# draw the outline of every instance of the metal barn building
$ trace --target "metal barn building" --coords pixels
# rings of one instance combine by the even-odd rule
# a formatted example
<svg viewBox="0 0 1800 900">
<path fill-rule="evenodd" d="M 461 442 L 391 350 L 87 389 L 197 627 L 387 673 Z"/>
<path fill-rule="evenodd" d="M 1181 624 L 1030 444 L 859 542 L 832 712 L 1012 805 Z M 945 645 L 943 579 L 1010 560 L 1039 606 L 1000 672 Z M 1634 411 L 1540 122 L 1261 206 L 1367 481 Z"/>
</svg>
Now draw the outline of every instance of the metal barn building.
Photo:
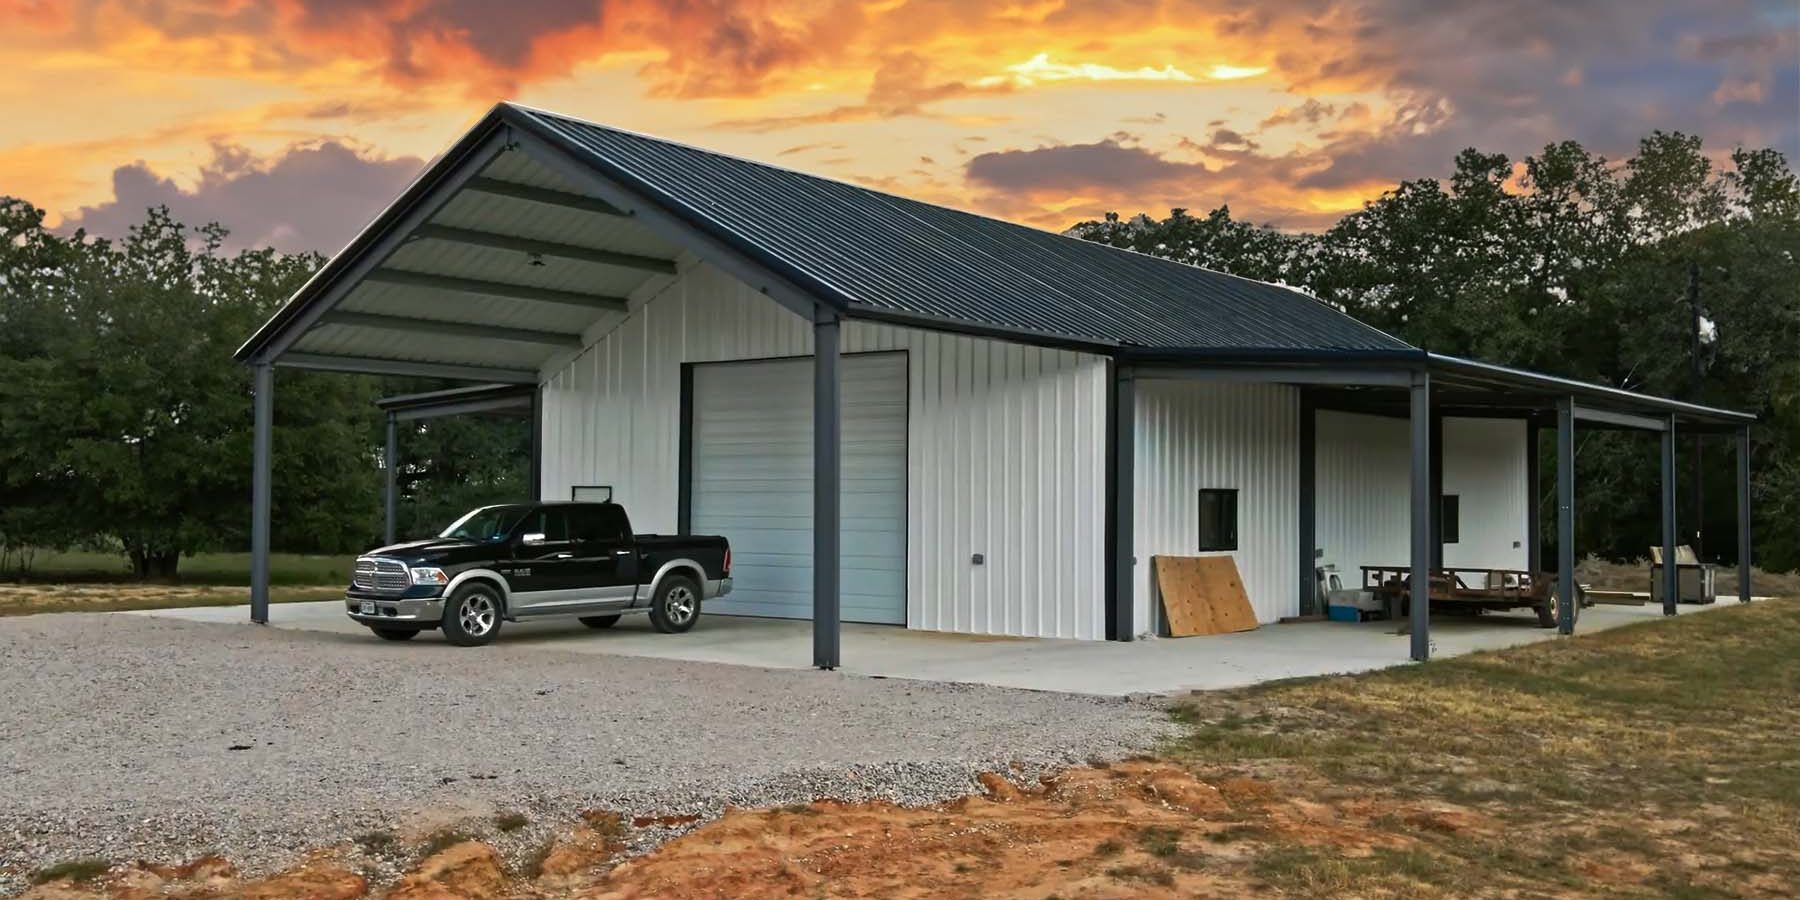
<svg viewBox="0 0 1800 900">
<path fill-rule="evenodd" d="M 1573 437 L 1578 425 L 1660 433 L 1665 463 L 1663 543 L 1673 544 L 1673 441 L 1677 429 L 1733 432 L 1745 448 L 1751 416 L 1427 353 L 1292 290 L 1048 233 L 505 103 L 444 154 L 238 351 L 256 372 L 253 617 L 266 622 L 270 431 L 275 367 L 417 375 L 532 388 L 538 497 L 567 500 L 586 487 L 608 487 L 644 531 L 724 534 L 734 543 L 736 590 L 708 613 L 813 618 L 815 665 L 837 665 L 839 620 L 984 634 L 1128 641 L 1159 628 L 1150 557 L 1231 553 L 1260 622 L 1273 622 L 1312 605 L 1316 566 L 1408 565 L 1415 581 L 1440 564 L 1538 570 L 1537 439 L 1548 429 L 1559 439 L 1560 587 L 1572 583 Z M 1427 603 L 1413 604 L 1413 657 L 1429 652 Z M 1748 548 L 1747 456 L 1740 451 L 1740 541 Z M 1449 536 L 1437 511 L 1460 510 Z"/>
</svg>

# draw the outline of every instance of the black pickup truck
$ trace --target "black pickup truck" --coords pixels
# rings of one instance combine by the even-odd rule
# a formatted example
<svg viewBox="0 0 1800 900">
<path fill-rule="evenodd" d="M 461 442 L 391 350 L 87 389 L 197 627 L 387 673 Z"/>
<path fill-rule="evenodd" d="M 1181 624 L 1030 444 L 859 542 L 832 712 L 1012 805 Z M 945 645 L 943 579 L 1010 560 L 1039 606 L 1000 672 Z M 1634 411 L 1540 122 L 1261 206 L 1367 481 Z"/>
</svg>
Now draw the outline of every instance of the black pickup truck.
<svg viewBox="0 0 1800 900">
<path fill-rule="evenodd" d="M 698 621 L 702 602 L 730 593 L 731 552 L 725 537 L 634 535 L 624 508 L 612 502 L 562 502 L 485 506 L 463 515 L 435 538 L 377 548 L 358 558 L 346 597 L 347 615 L 386 640 L 409 640 L 425 629 L 441 627 L 448 642 L 464 647 L 491 643 L 503 622 L 551 616 L 573 616 L 592 628 L 608 628 L 626 613 L 647 613 L 653 626 L 663 633 L 686 632 Z"/>
</svg>

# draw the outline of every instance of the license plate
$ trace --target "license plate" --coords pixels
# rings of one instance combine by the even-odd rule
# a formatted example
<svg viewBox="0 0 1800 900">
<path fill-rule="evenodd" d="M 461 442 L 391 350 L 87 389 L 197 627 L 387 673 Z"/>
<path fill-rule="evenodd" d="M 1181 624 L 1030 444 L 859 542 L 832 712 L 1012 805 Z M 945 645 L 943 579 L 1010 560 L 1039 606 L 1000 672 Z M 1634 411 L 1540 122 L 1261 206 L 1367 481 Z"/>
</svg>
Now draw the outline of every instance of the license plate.
<svg viewBox="0 0 1800 900">
<path fill-rule="evenodd" d="M 360 605 L 360 614 L 365 615 L 376 615 L 376 606 L 374 602 L 370 601 L 362 601 Z"/>
</svg>

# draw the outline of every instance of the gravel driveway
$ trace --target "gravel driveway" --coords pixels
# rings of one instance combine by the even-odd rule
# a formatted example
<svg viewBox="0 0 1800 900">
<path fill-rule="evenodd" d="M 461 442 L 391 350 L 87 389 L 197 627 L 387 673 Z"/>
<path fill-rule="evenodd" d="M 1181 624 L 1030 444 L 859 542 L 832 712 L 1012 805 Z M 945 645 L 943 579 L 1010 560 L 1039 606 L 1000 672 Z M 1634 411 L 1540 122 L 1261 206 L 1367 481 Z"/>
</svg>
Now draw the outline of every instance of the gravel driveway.
<svg viewBox="0 0 1800 900">
<path fill-rule="evenodd" d="M 1020 763 L 1025 771 L 1143 750 L 1168 728 L 1160 704 L 1147 702 L 568 652 L 505 645 L 462 651 L 439 644 L 396 645 L 350 636 L 106 614 L 61 614 L 0 620 L 0 894 L 20 889 L 22 875 L 45 863 L 77 857 L 177 859 L 217 851 L 254 870 L 286 864 L 300 852 L 380 828 L 410 833 L 499 810 L 529 810 L 537 821 L 570 821 L 577 810 L 602 806 L 637 813 L 715 813 L 724 805 L 772 805 L 823 797 L 926 803 L 970 792 L 974 773 Z"/>
</svg>

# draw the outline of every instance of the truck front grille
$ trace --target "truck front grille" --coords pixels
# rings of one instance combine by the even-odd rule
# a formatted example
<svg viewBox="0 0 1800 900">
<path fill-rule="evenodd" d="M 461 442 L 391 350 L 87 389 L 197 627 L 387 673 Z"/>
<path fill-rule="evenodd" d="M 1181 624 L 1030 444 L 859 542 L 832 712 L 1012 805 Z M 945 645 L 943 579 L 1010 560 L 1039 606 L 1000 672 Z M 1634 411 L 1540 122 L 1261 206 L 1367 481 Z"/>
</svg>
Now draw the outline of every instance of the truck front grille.
<svg viewBox="0 0 1800 900">
<path fill-rule="evenodd" d="M 401 593 L 410 585 L 410 577 L 405 564 L 398 560 L 376 557 L 360 557 L 355 564 L 352 583 L 355 588 L 382 592 Z"/>
</svg>

